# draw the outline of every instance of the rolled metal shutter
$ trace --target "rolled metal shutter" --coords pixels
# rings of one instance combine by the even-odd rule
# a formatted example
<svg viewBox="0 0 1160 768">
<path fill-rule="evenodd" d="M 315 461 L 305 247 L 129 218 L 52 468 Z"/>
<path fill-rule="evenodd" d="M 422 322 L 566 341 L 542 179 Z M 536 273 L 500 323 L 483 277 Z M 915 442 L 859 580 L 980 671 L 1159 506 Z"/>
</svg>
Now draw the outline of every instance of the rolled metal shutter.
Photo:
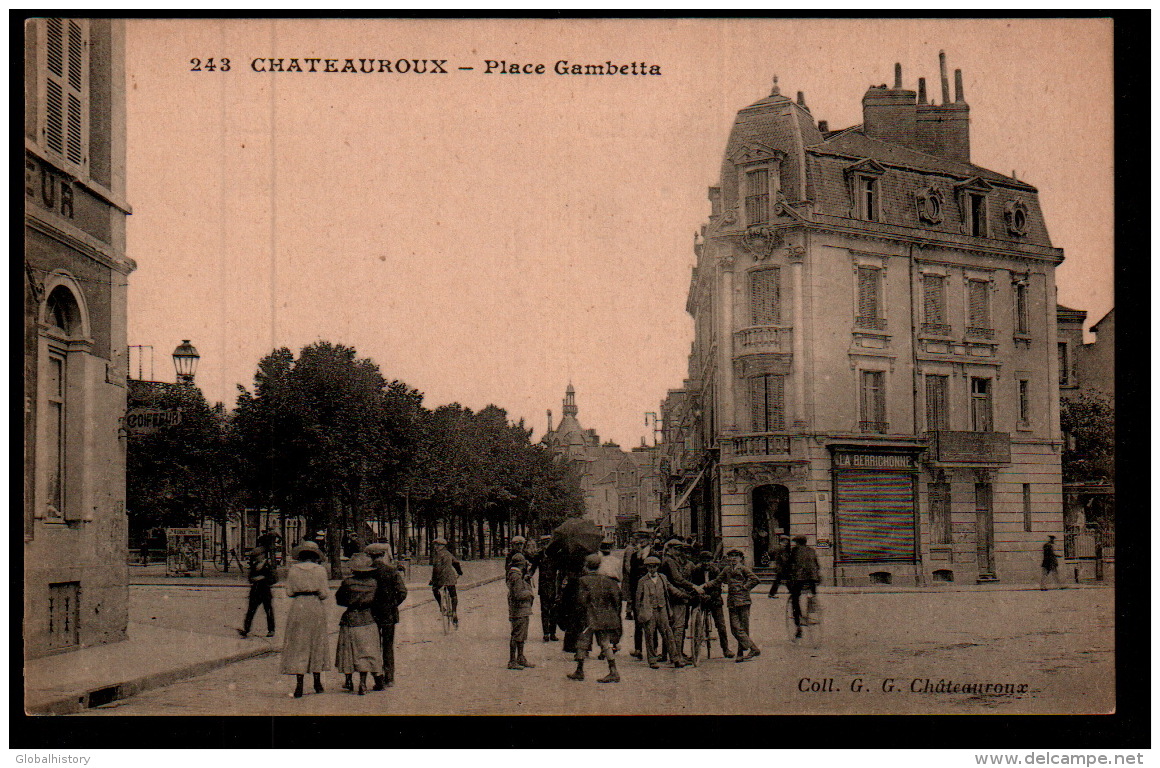
<svg viewBox="0 0 1160 768">
<path fill-rule="evenodd" d="M 897 472 L 843 471 L 836 474 L 838 555 L 842 561 L 868 561 L 913 560 L 915 551 L 914 480 L 911 474 Z"/>
</svg>

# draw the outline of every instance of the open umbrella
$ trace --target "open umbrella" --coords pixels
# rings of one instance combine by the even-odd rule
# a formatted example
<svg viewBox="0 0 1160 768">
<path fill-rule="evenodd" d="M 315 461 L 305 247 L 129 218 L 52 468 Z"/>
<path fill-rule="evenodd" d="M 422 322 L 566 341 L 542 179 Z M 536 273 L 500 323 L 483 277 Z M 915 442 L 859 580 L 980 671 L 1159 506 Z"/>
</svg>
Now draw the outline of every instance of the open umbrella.
<svg viewBox="0 0 1160 768">
<path fill-rule="evenodd" d="M 587 555 L 597 552 L 604 536 L 598 527 L 590 520 L 583 518 L 569 518 L 553 531 L 551 542 L 547 546 L 547 555 L 563 570 L 572 572 L 582 569 L 584 560 Z"/>
</svg>

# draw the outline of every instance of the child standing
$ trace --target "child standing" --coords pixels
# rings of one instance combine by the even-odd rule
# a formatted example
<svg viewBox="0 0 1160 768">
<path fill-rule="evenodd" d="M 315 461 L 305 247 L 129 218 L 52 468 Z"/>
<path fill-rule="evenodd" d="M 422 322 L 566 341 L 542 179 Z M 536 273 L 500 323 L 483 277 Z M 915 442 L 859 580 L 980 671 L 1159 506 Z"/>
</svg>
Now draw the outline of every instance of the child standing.
<svg viewBox="0 0 1160 768">
<path fill-rule="evenodd" d="M 511 626 L 508 669 L 517 670 L 536 667 L 528 662 L 524 654 L 524 645 L 526 641 L 535 593 L 524 570 L 528 567 L 527 560 L 522 553 L 515 553 L 511 556 L 506 579 L 508 594 L 509 618 Z"/>
<path fill-rule="evenodd" d="M 356 553 L 347 563 L 353 575 L 343 580 L 336 594 L 336 603 L 347 608 L 340 619 L 335 667 L 346 676 L 343 688 L 349 691 L 353 690 L 353 673 L 357 671 L 360 676 L 357 695 L 365 695 L 368 672 L 373 674 L 377 685 L 381 685 L 383 670 L 378 625 L 373 615 L 374 600 L 378 584 L 375 575 L 376 565 L 366 553 Z"/>
<path fill-rule="evenodd" d="M 585 564 L 586 572 L 579 580 L 579 601 L 585 617 L 586 626 L 578 641 L 575 658 L 577 665 L 575 672 L 568 675 L 569 679 L 584 680 L 584 662 L 595 638 L 601 649 L 601 658 L 607 659 L 609 674 L 597 681 L 603 683 L 620 682 L 615 659 L 615 654 L 622 632 L 620 609 L 621 605 L 621 590 L 618 580 L 600 572 L 602 561 L 600 553 L 587 556 Z"/>
</svg>

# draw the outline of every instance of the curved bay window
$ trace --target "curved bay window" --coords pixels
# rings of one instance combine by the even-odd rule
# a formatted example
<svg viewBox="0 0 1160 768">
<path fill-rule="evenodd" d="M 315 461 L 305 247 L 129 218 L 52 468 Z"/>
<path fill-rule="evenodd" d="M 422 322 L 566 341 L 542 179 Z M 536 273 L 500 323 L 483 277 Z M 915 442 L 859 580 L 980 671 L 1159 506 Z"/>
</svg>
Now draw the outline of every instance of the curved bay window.
<svg viewBox="0 0 1160 768">
<path fill-rule="evenodd" d="M 750 425 L 752 432 L 772 432 L 785 430 L 784 386 L 785 375 L 763 374 L 749 378 Z"/>
</svg>

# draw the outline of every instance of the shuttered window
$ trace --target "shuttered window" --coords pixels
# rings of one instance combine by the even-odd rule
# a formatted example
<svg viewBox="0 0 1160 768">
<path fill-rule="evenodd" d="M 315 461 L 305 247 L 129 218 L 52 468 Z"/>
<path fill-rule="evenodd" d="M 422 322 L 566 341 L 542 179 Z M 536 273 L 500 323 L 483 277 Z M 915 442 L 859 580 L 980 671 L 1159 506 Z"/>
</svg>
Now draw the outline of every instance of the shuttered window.
<svg viewBox="0 0 1160 768">
<path fill-rule="evenodd" d="M 1057 342 L 1059 383 L 1062 387 L 1070 385 L 1070 379 L 1069 370 L 1070 372 L 1068 351 L 1066 342 Z"/>
<path fill-rule="evenodd" d="M 989 301 L 989 282 L 981 280 L 968 280 L 968 335 L 990 337 L 993 332 L 991 324 Z"/>
<path fill-rule="evenodd" d="M 926 423 L 928 431 L 949 430 L 948 375 L 925 375 L 926 393 Z"/>
<path fill-rule="evenodd" d="M 884 371 L 862 371 L 860 382 L 860 408 L 861 416 L 860 427 L 862 432 L 883 433 L 888 431 L 885 414 Z"/>
<path fill-rule="evenodd" d="M 1015 319 L 1016 333 L 1023 334 L 1029 334 L 1028 284 L 1020 282 L 1014 284 Z"/>
<path fill-rule="evenodd" d="M 751 431 L 756 432 L 767 432 L 783 430 L 785 421 L 784 406 L 784 375 L 761 375 L 749 378 L 749 397 L 751 416 Z"/>
<path fill-rule="evenodd" d="M 1020 425 L 1025 427 L 1030 425 L 1029 380 L 1018 380 L 1018 397 L 1019 419 Z"/>
<path fill-rule="evenodd" d="M 1031 532 L 1032 528 L 1031 503 L 1031 485 L 1025 482 L 1022 486 L 1022 500 L 1023 528 L 1025 532 Z"/>
<path fill-rule="evenodd" d="M 951 544 L 951 526 L 950 509 L 951 501 L 949 484 L 936 482 L 928 485 L 931 532 L 931 544 Z"/>
<path fill-rule="evenodd" d="M 971 427 L 973 431 L 982 432 L 988 432 L 992 430 L 991 380 L 983 378 L 971 378 Z"/>
<path fill-rule="evenodd" d="M 927 332 L 945 335 L 949 335 L 951 329 L 947 323 L 946 302 L 945 277 L 941 275 L 931 274 L 925 274 L 923 278 L 923 330 Z"/>
<path fill-rule="evenodd" d="M 44 147 L 77 166 L 84 166 L 88 158 L 88 22 L 83 20 L 49 18 L 44 21 L 44 55 L 42 71 L 42 93 L 43 103 L 42 142 Z"/>
<path fill-rule="evenodd" d="M 842 471 L 835 474 L 839 558 L 843 561 L 871 561 L 914 560 L 914 480 L 910 474 L 866 471 Z"/>
<path fill-rule="evenodd" d="M 879 328 L 882 324 L 881 281 L 881 270 L 873 267 L 861 267 L 857 268 L 857 324 L 867 327 Z"/>
<path fill-rule="evenodd" d="M 755 169 L 746 173 L 746 196 L 745 200 L 746 216 L 746 222 L 748 226 L 767 223 L 769 219 L 769 171 L 765 169 Z"/>
<path fill-rule="evenodd" d="M 45 505 L 46 516 L 51 519 L 58 519 L 63 517 L 65 506 L 64 490 L 65 485 L 66 429 L 66 361 L 63 356 L 51 353 L 48 359 L 48 375 L 45 383 L 46 407 L 45 439 L 47 464 L 45 471 L 47 482 Z"/>
<path fill-rule="evenodd" d="M 754 271 L 749 273 L 751 317 L 753 325 L 768 324 L 774 324 L 780 322 L 780 271 L 777 267 Z"/>
</svg>

